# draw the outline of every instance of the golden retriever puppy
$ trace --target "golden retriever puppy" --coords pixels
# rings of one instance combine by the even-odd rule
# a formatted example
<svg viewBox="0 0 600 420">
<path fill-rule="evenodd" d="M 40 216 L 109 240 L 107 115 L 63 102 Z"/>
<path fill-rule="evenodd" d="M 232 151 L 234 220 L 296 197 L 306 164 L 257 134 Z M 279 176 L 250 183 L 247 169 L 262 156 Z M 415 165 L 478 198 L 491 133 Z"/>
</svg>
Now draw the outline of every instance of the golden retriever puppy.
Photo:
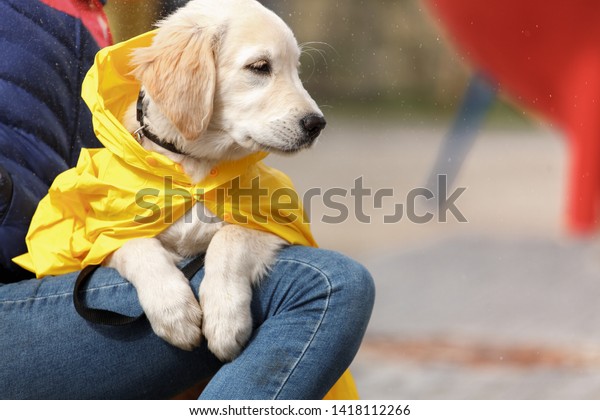
<svg viewBox="0 0 600 420">
<path fill-rule="evenodd" d="M 194 182 L 202 180 L 219 161 L 238 159 L 257 151 L 296 152 L 311 145 L 325 126 L 325 120 L 317 105 L 303 87 L 297 72 L 300 50 L 291 31 L 282 20 L 255 0 L 194 0 L 159 24 L 158 31 L 151 46 L 134 51 L 132 60 L 144 93 L 141 142 L 144 148 L 164 154 L 179 164 Z M 135 286 L 142 306 L 156 334 L 175 346 L 188 350 L 197 346 L 204 335 L 212 352 L 222 360 L 230 360 L 238 355 L 250 336 L 252 325 L 250 310 L 252 288 L 268 270 L 284 240 L 272 234 L 227 223 L 204 223 L 202 216 L 210 213 L 198 202 L 186 218 L 181 218 L 156 238 L 131 240 L 115 252 L 107 262 Z M 205 276 L 200 289 L 201 303 L 196 300 L 187 280 L 176 265 L 183 257 L 206 252 Z M 134 102 L 128 109 L 123 125 L 132 133 L 140 128 Z"/>
</svg>

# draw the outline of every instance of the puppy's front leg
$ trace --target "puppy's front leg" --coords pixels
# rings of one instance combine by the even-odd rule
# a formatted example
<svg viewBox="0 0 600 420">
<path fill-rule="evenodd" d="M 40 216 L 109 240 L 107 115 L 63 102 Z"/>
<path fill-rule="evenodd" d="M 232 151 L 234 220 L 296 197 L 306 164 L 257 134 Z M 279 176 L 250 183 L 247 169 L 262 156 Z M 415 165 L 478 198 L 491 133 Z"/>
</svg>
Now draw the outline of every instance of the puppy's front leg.
<svg viewBox="0 0 600 420">
<path fill-rule="evenodd" d="M 156 334 L 173 345 L 185 350 L 191 350 L 199 345 L 201 340 L 201 330 L 202 312 L 188 281 L 183 274 L 176 266 L 176 257 L 165 249 L 157 238 L 143 238 L 129 241 L 114 253 L 106 264 L 118 270 L 120 274 L 133 284 L 137 291 L 140 304 Z"/>
<path fill-rule="evenodd" d="M 252 294 L 252 288 L 267 272 L 274 261 L 277 252 L 286 242 L 275 235 L 234 225 L 226 225 L 215 234 L 208 247 L 205 263 L 205 276 L 201 284 L 199 293 L 201 306 L 204 313 L 203 330 L 210 350 L 222 361 L 232 360 L 239 354 L 252 333 L 252 319 L 250 309 Z"/>
</svg>

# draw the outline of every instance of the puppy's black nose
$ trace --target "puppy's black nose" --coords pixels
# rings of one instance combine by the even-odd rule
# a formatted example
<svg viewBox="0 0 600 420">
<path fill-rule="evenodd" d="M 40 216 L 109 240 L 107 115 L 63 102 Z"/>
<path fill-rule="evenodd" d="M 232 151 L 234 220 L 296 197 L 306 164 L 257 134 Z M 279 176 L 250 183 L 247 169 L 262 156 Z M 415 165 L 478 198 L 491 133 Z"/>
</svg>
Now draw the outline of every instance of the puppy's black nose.
<svg viewBox="0 0 600 420">
<path fill-rule="evenodd" d="M 326 126 L 326 121 L 323 116 L 316 114 L 310 114 L 303 118 L 301 121 L 302 126 L 308 135 L 309 139 L 315 139 Z"/>
</svg>

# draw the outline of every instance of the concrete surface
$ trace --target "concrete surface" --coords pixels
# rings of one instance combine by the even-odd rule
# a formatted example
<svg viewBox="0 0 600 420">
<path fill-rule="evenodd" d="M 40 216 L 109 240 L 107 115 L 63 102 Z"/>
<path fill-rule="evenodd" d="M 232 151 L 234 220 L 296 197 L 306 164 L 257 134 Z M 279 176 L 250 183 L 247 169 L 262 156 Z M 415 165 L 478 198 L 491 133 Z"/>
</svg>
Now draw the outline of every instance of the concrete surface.
<svg viewBox="0 0 600 420">
<path fill-rule="evenodd" d="M 460 224 L 450 216 L 447 223 L 416 224 L 406 219 L 394 224 L 383 223 L 383 216 L 392 212 L 396 203 L 405 203 L 409 190 L 423 186 L 446 128 L 421 124 L 408 127 L 388 122 L 333 120 L 315 149 L 292 158 L 269 158 L 272 164 L 286 170 L 302 192 L 314 187 L 351 189 L 356 178 L 363 177 L 364 186 L 374 189 L 393 188 L 394 196 L 385 200 L 382 210 L 374 207 L 372 198 L 364 198 L 361 206 L 372 222 L 364 223 L 352 215 L 358 205 L 351 195 L 336 200 L 347 204 L 351 215 L 343 224 L 325 224 L 321 216 L 338 213 L 315 199 L 310 206 L 315 236 L 323 247 L 340 250 L 365 264 L 373 274 L 378 290 L 376 305 L 365 341 L 352 367 L 363 399 L 571 399 L 599 398 L 600 392 L 600 315 L 600 242 L 593 238 L 571 238 L 562 229 L 567 148 L 560 134 L 542 126 L 517 130 L 485 128 L 468 158 L 456 185 L 467 189 L 455 203 L 469 222 Z M 420 204 L 416 211 L 427 211 Z"/>
</svg>

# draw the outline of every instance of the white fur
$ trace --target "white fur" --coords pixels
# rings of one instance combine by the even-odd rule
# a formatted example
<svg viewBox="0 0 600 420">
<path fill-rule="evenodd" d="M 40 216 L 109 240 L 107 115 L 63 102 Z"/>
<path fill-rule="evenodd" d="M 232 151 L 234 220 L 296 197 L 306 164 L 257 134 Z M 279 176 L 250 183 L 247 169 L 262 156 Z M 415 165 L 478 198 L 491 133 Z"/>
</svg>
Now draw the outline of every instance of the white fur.
<svg viewBox="0 0 600 420">
<path fill-rule="evenodd" d="M 144 148 L 162 153 L 181 164 L 187 174 L 196 182 L 204 178 L 213 166 L 224 160 L 237 159 L 260 150 L 292 153 L 309 146 L 315 138 L 308 139 L 300 121 L 307 115 L 323 115 L 301 84 L 297 70 L 300 52 L 291 30 L 274 14 L 254 0 L 194 0 L 159 25 L 159 31 L 152 46 L 134 52 L 132 62 L 136 67 L 134 73 L 141 82 L 146 93 L 146 122 L 151 131 L 165 141 L 171 142 L 190 155 L 186 156 L 167 151 L 146 139 L 141 140 Z M 115 252 L 107 262 L 135 286 L 142 306 L 156 334 L 175 346 L 189 350 L 199 345 L 203 333 L 210 349 L 221 360 L 231 360 L 240 353 L 251 334 L 252 322 L 250 311 L 252 288 L 267 272 L 284 240 L 271 234 L 224 223 L 203 223 L 200 215 L 212 215 L 198 202 L 185 217 L 176 222 L 156 238 L 132 240 Z M 199 292 L 200 302 L 196 301 L 187 281 L 175 265 L 184 257 L 206 252 L 206 272 Z M 122 121 L 132 133 L 138 128 L 133 103 Z M 251 66 L 264 68 L 265 61 L 271 70 L 268 74 L 257 72 Z"/>
</svg>

